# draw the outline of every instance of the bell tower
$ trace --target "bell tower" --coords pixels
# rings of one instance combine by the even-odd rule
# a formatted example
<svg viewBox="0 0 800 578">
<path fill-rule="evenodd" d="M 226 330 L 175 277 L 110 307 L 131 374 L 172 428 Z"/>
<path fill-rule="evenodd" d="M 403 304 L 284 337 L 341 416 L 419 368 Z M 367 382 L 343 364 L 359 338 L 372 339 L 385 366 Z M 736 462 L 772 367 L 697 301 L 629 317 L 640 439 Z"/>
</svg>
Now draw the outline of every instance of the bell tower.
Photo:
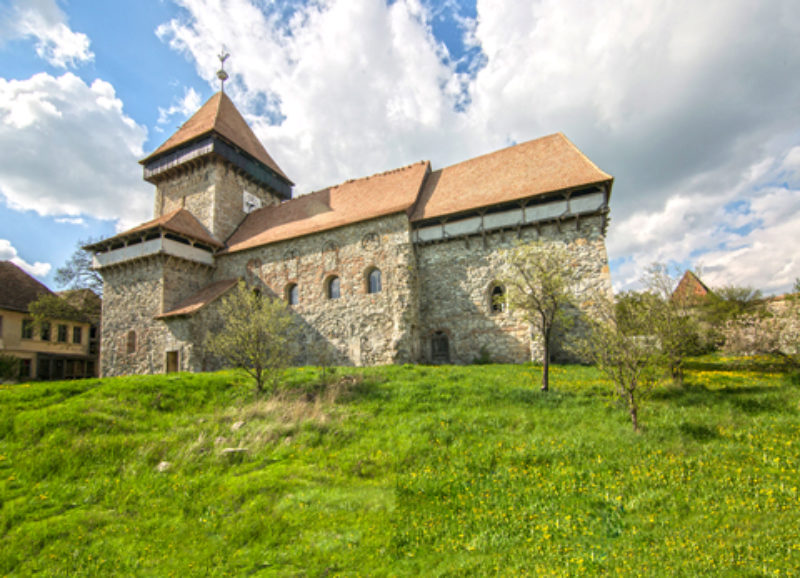
<svg viewBox="0 0 800 578">
<path fill-rule="evenodd" d="M 145 180 L 156 185 L 154 218 L 160 217 L 182 208 L 193 214 L 215 239 L 223 244 L 250 211 L 291 198 L 293 184 L 265 149 L 227 95 L 221 90 L 214 95 L 162 145 L 142 161 Z"/>
</svg>

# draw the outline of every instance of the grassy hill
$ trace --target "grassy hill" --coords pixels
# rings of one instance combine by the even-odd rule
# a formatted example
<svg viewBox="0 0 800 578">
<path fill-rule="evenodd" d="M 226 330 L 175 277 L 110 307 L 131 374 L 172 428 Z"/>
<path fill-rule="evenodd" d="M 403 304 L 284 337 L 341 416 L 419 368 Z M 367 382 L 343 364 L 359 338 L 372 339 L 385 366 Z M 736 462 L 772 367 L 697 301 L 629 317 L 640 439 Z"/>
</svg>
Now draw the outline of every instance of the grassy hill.
<svg viewBox="0 0 800 578">
<path fill-rule="evenodd" d="M 414 366 L 337 370 L 334 385 L 322 387 L 316 369 L 292 369 L 287 375 L 287 390 L 273 399 L 255 399 L 246 377 L 241 373 L 185 374 L 2 386 L 0 396 L 0 574 L 186 575 L 575 575 L 604 572 L 613 575 L 783 575 L 800 573 L 800 388 L 778 374 L 709 360 L 692 366 L 685 388 L 656 390 L 643 411 L 644 434 L 634 435 L 626 416 L 609 397 L 610 386 L 590 367 L 554 367 L 551 394 L 536 391 L 537 368 L 521 366 L 426 367 Z"/>
</svg>

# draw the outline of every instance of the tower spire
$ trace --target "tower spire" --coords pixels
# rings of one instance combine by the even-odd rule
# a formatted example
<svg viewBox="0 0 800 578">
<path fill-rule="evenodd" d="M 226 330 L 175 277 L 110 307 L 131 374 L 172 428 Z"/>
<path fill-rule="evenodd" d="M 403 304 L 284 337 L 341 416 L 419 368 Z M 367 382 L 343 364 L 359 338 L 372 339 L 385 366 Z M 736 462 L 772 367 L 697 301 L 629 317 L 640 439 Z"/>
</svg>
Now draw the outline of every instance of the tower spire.
<svg viewBox="0 0 800 578">
<path fill-rule="evenodd" d="M 217 72 L 217 76 L 220 81 L 220 88 L 221 92 L 224 92 L 224 83 L 229 77 L 228 73 L 224 69 L 224 64 L 226 60 L 230 57 L 230 54 L 224 50 L 224 47 L 218 56 L 221 64 L 220 70 Z"/>
</svg>

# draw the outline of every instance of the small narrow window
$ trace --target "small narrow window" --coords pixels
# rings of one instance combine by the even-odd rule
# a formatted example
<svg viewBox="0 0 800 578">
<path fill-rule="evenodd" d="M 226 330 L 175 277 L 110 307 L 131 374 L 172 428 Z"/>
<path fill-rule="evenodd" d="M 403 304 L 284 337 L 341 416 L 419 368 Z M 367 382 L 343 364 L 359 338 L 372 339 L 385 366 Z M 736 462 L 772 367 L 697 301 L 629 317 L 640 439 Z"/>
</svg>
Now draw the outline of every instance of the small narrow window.
<svg viewBox="0 0 800 578">
<path fill-rule="evenodd" d="M 340 299 L 340 280 L 337 276 L 333 276 L 328 280 L 327 287 L 327 297 L 330 299 Z"/>
<path fill-rule="evenodd" d="M 492 289 L 490 295 L 491 303 L 490 301 L 491 311 L 494 314 L 501 313 L 506 310 L 505 293 L 504 287 L 500 285 L 495 285 Z"/>
<path fill-rule="evenodd" d="M 24 319 L 22 323 L 22 333 L 21 335 L 22 339 L 33 339 L 33 331 L 34 333 L 33 325 L 33 321 L 30 319 Z"/>
<path fill-rule="evenodd" d="M 80 344 L 82 341 L 82 327 L 76 326 L 77 327 L 73 327 L 72 343 L 76 344 Z"/>
<path fill-rule="evenodd" d="M 298 287 L 296 283 L 292 283 L 287 286 L 286 293 L 286 299 L 289 305 L 297 305 L 299 301 L 299 292 Z"/>
<path fill-rule="evenodd" d="M 136 349 L 136 333 L 134 330 L 130 330 L 127 335 L 127 354 L 131 354 L 135 353 Z"/>
<path fill-rule="evenodd" d="M 40 339 L 43 341 L 50 341 L 51 337 L 51 326 L 49 322 L 42 322 L 40 330 Z"/>
<path fill-rule="evenodd" d="M 367 280 L 367 285 L 368 293 L 372 294 L 381 292 L 382 288 L 381 277 L 381 272 L 378 268 L 374 268 L 369 272 Z"/>
<path fill-rule="evenodd" d="M 63 324 L 59 324 L 57 327 L 57 341 L 60 343 L 66 343 L 68 335 L 68 329 L 67 325 Z"/>
<path fill-rule="evenodd" d="M 0 316 L 0 337 L 2 337 L 3 331 L 3 318 L 4 317 Z"/>
</svg>

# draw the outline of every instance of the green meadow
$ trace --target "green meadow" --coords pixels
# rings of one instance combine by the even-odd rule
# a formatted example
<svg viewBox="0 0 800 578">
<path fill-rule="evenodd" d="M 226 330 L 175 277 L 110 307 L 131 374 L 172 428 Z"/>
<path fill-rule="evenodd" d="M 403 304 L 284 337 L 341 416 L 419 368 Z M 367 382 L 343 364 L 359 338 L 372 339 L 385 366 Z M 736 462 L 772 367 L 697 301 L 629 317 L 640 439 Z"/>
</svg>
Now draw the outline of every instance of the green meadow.
<svg viewBox="0 0 800 578">
<path fill-rule="evenodd" d="M 0 575 L 265 576 L 422 576 L 543 575 L 783 576 L 800 574 L 800 386 L 764 362 L 709 357 L 692 361 L 683 389 L 665 385 L 654 390 L 642 408 L 643 434 L 634 434 L 626 414 L 611 396 L 611 386 L 591 367 L 557 366 L 551 372 L 551 393 L 538 392 L 539 367 L 513 366 L 337 368 L 327 386 L 316 368 L 288 370 L 282 391 L 270 398 L 258 398 L 244 373 L 180 374 L 2 386 L 0 393 Z"/>
</svg>

